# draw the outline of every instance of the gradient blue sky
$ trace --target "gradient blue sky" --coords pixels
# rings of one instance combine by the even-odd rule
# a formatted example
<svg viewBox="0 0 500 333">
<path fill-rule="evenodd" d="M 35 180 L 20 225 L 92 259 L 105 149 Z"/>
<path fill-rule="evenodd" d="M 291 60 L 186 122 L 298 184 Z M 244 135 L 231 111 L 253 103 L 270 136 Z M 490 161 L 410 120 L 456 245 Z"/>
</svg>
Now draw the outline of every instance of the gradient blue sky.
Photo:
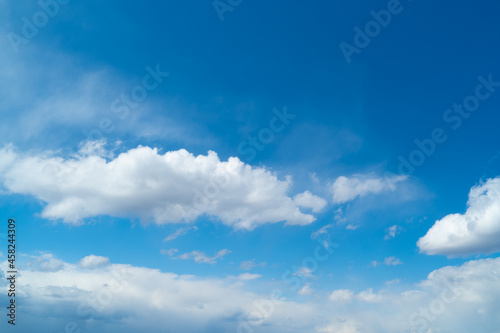
<svg viewBox="0 0 500 333">
<path fill-rule="evenodd" d="M 241 292 L 264 295 L 279 287 L 291 307 L 314 307 L 326 303 L 333 310 L 313 320 L 289 322 L 272 313 L 265 325 L 254 325 L 255 332 L 410 332 L 409 315 L 400 313 L 401 326 L 376 323 L 364 305 L 376 302 L 362 292 L 373 292 L 383 315 L 389 315 L 397 294 L 420 288 L 431 272 L 465 271 L 469 265 L 497 265 L 500 228 L 498 171 L 500 166 L 498 135 L 500 88 L 484 87 L 484 80 L 500 82 L 498 4 L 492 1 L 458 2 L 400 1 L 400 11 L 348 63 L 339 45 L 344 42 L 355 46 L 355 31 L 374 19 L 370 12 L 385 10 L 392 1 L 348 1 L 270 2 L 244 0 L 220 19 L 212 1 L 72 1 L 58 5 L 57 12 L 25 43 L 12 47 L 12 33 L 22 36 L 23 25 L 42 9 L 36 1 L 1 2 L 0 49 L 1 175 L 0 216 L 17 218 L 20 271 L 30 271 L 20 300 L 19 323 L 27 333 L 34 326 L 40 332 L 64 331 L 65 322 L 75 321 L 83 331 L 115 332 L 128 322 L 126 310 L 108 305 L 90 320 L 74 312 L 79 299 L 72 294 L 53 296 L 39 290 L 67 286 L 49 277 L 46 285 L 31 290 L 29 277 L 39 274 L 87 274 L 81 259 L 91 255 L 110 259 L 92 271 L 96 276 L 120 264 L 139 269 L 153 269 L 218 284 L 241 278 Z M 259 203 L 248 210 L 270 209 L 280 223 L 261 222 L 253 228 L 238 228 L 235 220 L 223 223 L 226 205 L 190 221 L 156 221 L 133 195 L 121 214 L 118 209 L 90 211 L 97 205 L 120 207 L 120 189 L 112 195 L 93 194 L 86 175 L 99 155 L 109 163 L 121 153 L 128 154 L 139 146 L 157 148 L 159 155 L 184 149 L 195 156 L 216 152 L 221 163 L 235 156 L 255 173 L 246 186 L 227 194 L 243 207 L 250 200 L 242 191 L 265 195 L 269 185 L 274 204 Z M 236 332 L 246 307 L 235 303 L 234 314 L 216 312 L 200 320 L 199 328 L 180 314 L 173 325 L 160 321 L 151 323 L 151 332 Z M 144 76 L 157 67 L 170 74 L 121 120 L 112 103 L 142 83 Z M 327 235 L 336 246 L 333 254 L 302 280 L 299 293 L 283 280 L 283 273 L 297 269 Z M 253 159 L 239 147 L 269 126 L 277 109 L 295 115 Z M 438 128 L 448 137 L 410 175 L 400 175 L 400 155 L 406 159 L 418 148 L 414 140 L 428 140 Z M 446 321 L 470 309 L 470 303 L 458 301 L 452 304 L 443 315 L 428 323 L 433 332 L 466 332 L 467 326 Z M 285 203 L 308 190 L 317 208 L 290 204 L 316 220 L 306 225 L 288 225 Z M 51 158 L 78 163 L 81 168 L 67 179 L 44 178 L 42 161 Z M 466 119 L 446 121 L 447 110 L 478 92 L 488 95 Z M 41 213 L 69 193 L 82 201 L 84 219 L 72 220 L 67 205 L 52 215 Z M 79 161 L 74 153 L 91 146 L 84 133 L 97 129 L 103 121 L 113 128 Z M 498 318 L 492 314 L 496 302 L 483 300 L 482 332 L 498 333 Z M 111 185 L 103 178 L 102 189 L 125 183 L 138 190 L 147 184 L 123 177 L 118 169 Z M 337 316 L 334 290 L 344 290 L 349 312 Z M 162 186 L 161 175 L 174 171 L 151 166 L 136 174 L 155 173 L 149 180 Z M 208 263 L 196 262 L 192 251 L 214 258 L 222 249 L 227 251 Z M 56 310 L 43 321 L 41 308 L 56 308 L 68 304 L 60 317 Z M 154 194 L 160 206 L 171 198 L 156 195 L 179 190 L 167 187 Z M 282 194 L 272 186 L 287 179 L 289 186 Z M 433 294 L 429 291 L 416 305 L 426 307 Z M 463 218 L 468 226 L 463 233 L 453 231 Z M 91 294 L 99 291 L 76 283 L 74 287 Z M 256 264 L 249 271 L 241 268 L 247 260 Z M 479 191 L 467 204 L 472 187 Z M 178 238 L 164 240 L 177 231 Z M 155 290 L 154 281 L 143 281 Z M 138 157 L 135 164 L 152 157 Z M 205 182 L 216 176 L 207 172 Z"/>
</svg>

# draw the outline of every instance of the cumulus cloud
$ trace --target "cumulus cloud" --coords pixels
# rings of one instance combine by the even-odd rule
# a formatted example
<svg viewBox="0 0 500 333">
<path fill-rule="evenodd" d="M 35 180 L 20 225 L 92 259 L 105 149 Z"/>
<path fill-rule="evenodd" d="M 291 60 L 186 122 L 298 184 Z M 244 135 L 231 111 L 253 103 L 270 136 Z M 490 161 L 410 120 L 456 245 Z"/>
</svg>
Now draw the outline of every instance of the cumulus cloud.
<svg viewBox="0 0 500 333">
<path fill-rule="evenodd" d="M 470 189 L 467 205 L 467 211 L 463 214 L 450 214 L 437 221 L 417 243 L 421 252 L 432 255 L 439 254 L 450 256 L 450 257 L 483 253 L 492 253 L 500 251 L 500 177 L 488 180 Z"/>
<path fill-rule="evenodd" d="M 140 146 L 129 150 L 108 161 L 102 156 L 103 152 L 95 147 L 76 157 L 64 159 L 48 152 L 37 154 L 23 154 L 16 152 L 13 147 L 7 146 L 0 150 L 0 179 L 5 189 L 12 193 L 31 195 L 47 203 L 41 215 L 49 219 L 61 219 L 66 223 L 80 224 L 86 218 L 102 215 L 121 217 L 136 217 L 159 224 L 193 221 L 201 215 L 211 216 L 236 229 L 252 229 L 261 224 L 284 222 L 288 225 L 307 225 L 315 221 L 315 216 L 301 212 L 299 207 L 304 206 L 317 210 L 324 205 L 321 199 L 305 191 L 293 200 L 289 195 L 292 184 L 290 176 L 281 181 L 274 173 L 262 167 L 253 167 L 242 162 L 234 156 L 227 161 L 221 161 L 215 152 L 209 151 L 207 155 L 194 156 L 183 149 L 160 154 L 156 148 Z"/>
<path fill-rule="evenodd" d="M 368 327 L 361 332 L 415 332 L 422 333 L 447 331 L 461 333 L 472 331 L 487 331 L 491 328 L 499 326 L 500 320 L 496 315 L 496 309 L 500 304 L 500 258 L 494 259 L 473 260 L 457 267 L 448 266 L 438 269 L 430 273 L 426 279 L 417 284 L 412 288 L 397 292 L 386 289 L 375 292 L 370 288 L 355 294 L 350 290 L 335 290 L 329 297 L 331 301 L 344 307 L 346 316 L 358 325 Z M 480 322 L 481 328 L 473 327 Z M 395 289 L 401 290 L 401 286 Z"/>
<path fill-rule="evenodd" d="M 343 176 L 338 177 L 332 185 L 331 189 L 333 193 L 333 202 L 339 204 L 345 203 L 353 200 L 359 197 L 362 197 L 371 194 L 378 194 L 383 192 L 396 190 L 397 184 L 407 179 L 407 176 L 400 176 L 402 175 L 378 178 L 372 176 L 362 175 L 355 175 L 350 178 Z"/>
<path fill-rule="evenodd" d="M 68 321 L 75 322 L 76 330 L 109 333 L 119 331 L 127 333 L 146 331 L 154 333 L 165 332 L 165 327 L 178 333 L 244 331 L 244 325 L 251 325 L 266 333 L 278 332 L 293 318 L 294 324 L 314 331 L 315 323 L 313 319 L 316 308 L 309 304 L 299 304 L 285 299 L 272 301 L 272 312 L 266 313 L 265 319 L 266 324 L 261 326 L 262 318 L 256 316 L 262 304 L 266 305 L 270 302 L 268 295 L 251 292 L 245 289 L 245 282 L 258 277 L 253 274 L 244 274 L 239 276 L 236 282 L 234 277 L 220 278 L 207 278 L 189 275 L 181 275 L 143 267 L 111 263 L 98 270 L 83 269 L 79 264 L 64 263 L 65 269 L 57 272 L 42 271 L 27 269 L 23 270 L 23 278 L 19 279 L 17 287 L 21 291 L 18 297 L 23 298 L 23 321 L 18 323 L 23 331 L 44 333 L 64 331 Z M 3 278 L 0 287 L 6 286 L 7 280 Z"/>
<path fill-rule="evenodd" d="M 27 266 L 32 270 L 36 271 L 49 272 L 57 272 L 64 269 L 65 264 L 62 260 L 55 258 L 52 254 L 48 253 L 44 253 L 38 256 L 32 258 L 27 262 Z"/>
<path fill-rule="evenodd" d="M 377 303 L 381 301 L 383 299 L 381 294 L 379 294 L 373 293 L 373 289 L 371 287 L 370 289 L 363 291 L 357 294 L 356 297 L 358 300 L 369 303 Z"/>
<path fill-rule="evenodd" d="M 313 195 L 310 191 L 306 191 L 304 192 L 296 195 L 293 200 L 297 206 L 305 208 L 309 208 L 315 213 L 317 213 L 323 210 L 323 208 L 327 205 L 327 201 L 315 195 Z"/>
<path fill-rule="evenodd" d="M 81 259 L 79 263 L 80 267 L 88 269 L 92 269 L 100 267 L 108 264 L 109 260 L 109 258 L 101 256 L 91 255 L 90 255 Z"/>
</svg>

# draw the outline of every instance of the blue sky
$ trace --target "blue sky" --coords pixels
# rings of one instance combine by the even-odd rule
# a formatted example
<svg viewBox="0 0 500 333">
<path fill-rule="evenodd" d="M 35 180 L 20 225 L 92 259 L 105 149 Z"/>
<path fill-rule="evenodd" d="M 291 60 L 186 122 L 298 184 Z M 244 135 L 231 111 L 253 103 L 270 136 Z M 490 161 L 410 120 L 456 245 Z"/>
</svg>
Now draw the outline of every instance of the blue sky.
<svg viewBox="0 0 500 333">
<path fill-rule="evenodd" d="M 38 332 L 138 331 L 143 323 L 154 332 L 470 332 L 470 322 L 480 322 L 480 331 L 498 333 L 498 309 L 500 250 L 500 149 L 497 143 L 500 97 L 498 4 L 489 1 L 436 3 L 415 0 L 270 3 L 240 0 L 182 2 L 82 1 L 45 0 L 16 3 L 0 0 L 0 111 L 2 115 L 0 145 L 1 219 L 16 218 L 19 272 L 17 329 Z M 6 265 L 6 238 L 1 240 L 2 262 Z M 272 300 L 273 291 L 280 290 L 280 300 Z M 1 304 L 9 302 L 5 291 L 0 297 Z M 105 289 L 117 283 L 124 288 Z M 12 329 L 3 319 L 2 327 Z"/>
</svg>

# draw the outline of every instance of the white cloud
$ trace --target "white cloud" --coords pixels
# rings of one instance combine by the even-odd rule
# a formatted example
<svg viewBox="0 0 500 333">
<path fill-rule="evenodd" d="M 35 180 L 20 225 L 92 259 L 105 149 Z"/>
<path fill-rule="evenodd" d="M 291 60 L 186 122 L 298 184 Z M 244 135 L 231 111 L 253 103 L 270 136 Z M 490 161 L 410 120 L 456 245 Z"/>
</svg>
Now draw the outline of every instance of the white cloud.
<svg viewBox="0 0 500 333">
<path fill-rule="evenodd" d="M 385 282 L 386 285 L 398 284 L 402 281 L 400 279 L 396 278 Z"/>
<path fill-rule="evenodd" d="M 283 332 L 280 328 L 289 325 L 291 317 L 294 325 L 298 325 L 313 332 L 316 324 L 313 317 L 317 308 L 310 304 L 300 304 L 285 300 L 277 300 L 272 303 L 272 312 L 266 315 L 265 325 L 259 326 L 260 317 L 256 317 L 261 304 L 267 305 L 270 301 L 268 295 L 261 295 L 244 289 L 246 281 L 257 276 L 244 274 L 235 282 L 233 277 L 221 278 L 207 278 L 163 272 L 157 269 L 118 264 L 110 264 L 98 270 L 86 270 L 75 264 L 64 263 L 65 269 L 57 272 L 24 270 L 22 279 L 17 280 L 18 297 L 23 299 L 23 326 L 29 330 L 44 333 L 63 331 L 69 321 L 75 322 L 82 331 L 96 331 L 106 333 L 118 331 L 128 333 L 143 331 L 155 333 L 164 332 L 166 327 L 175 332 L 184 333 L 210 331 L 217 332 L 244 331 L 238 328 L 248 322 L 264 333 Z M 6 286 L 7 280 L 2 278 L 1 287 Z"/>
<path fill-rule="evenodd" d="M 334 302 L 349 302 L 353 299 L 354 295 L 353 291 L 352 291 L 348 289 L 341 289 L 337 290 L 334 290 L 329 296 L 329 300 L 333 301 Z"/>
<path fill-rule="evenodd" d="M 150 92 L 145 100 L 139 103 L 132 102 L 130 108 L 124 106 L 122 97 L 130 93 L 133 88 L 142 83 L 142 78 L 124 76 L 112 66 L 82 66 L 82 59 L 75 53 L 66 54 L 59 52 L 58 48 L 41 47 L 32 39 L 28 45 L 22 45 L 22 56 L 14 52 L 7 38 L 1 38 L 0 45 L 0 113 L 2 115 L 0 145 L 10 142 L 35 148 L 47 146 L 56 148 L 71 144 L 70 150 L 77 146 L 72 144 L 88 136 L 113 138 L 126 136 L 158 138 L 165 140 L 195 144 L 214 140 L 205 125 L 196 123 L 185 117 L 176 116 L 178 110 L 189 109 L 174 99 L 164 99 L 154 90 Z M 18 27 L 16 33 L 21 33 L 21 11 L 12 23 L 12 27 Z M 141 76 L 147 75 L 146 66 L 156 68 L 156 63 L 145 64 Z M 32 17 L 34 7 L 27 11 L 22 11 L 28 18 Z M 158 113 L 159 103 L 163 109 L 176 111 Z M 160 64 L 161 71 L 168 71 L 167 65 Z M 0 27 L 0 34 L 6 36 L 7 32 Z M 166 85 L 170 78 L 164 78 L 162 85 Z M 3 22 L 13 18 L 8 16 Z M 1 15 L 10 11 L 2 11 Z M 123 102 L 115 104 L 119 100 Z"/>
<path fill-rule="evenodd" d="M 363 175 L 356 175 L 350 178 L 343 176 L 338 177 L 333 184 L 331 188 L 333 195 L 333 202 L 339 204 L 354 200 L 358 197 L 362 197 L 371 194 L 378 194 L 387 191 L 393 191 L 397 189 L 397 184 L 407 179 L 407 176 L 394 176 L 382 178 L 375 178 L 371 176 Z"/>
<path fill-rule="evenodd" d="M 171 249 L 169 250 L 161 250 L 160 252 L 169 256 L 173 259 L 193 260 L 197 263 L 204 263 L 213 264 L 217 263 L 217 260 L 222 258 L 232 251 L 225 249 L 219 251 L 212 257 L 207 256 L 204 252 L 196 251 L 195 250 L 190 252 L 181 254 L 176 256 L 175 255 L 179 251 L 176 249 Z"/>
<path fill-rule="evenodd" d="M 310 278 L 314 276 L 311 269 L 301 266 L 293 275 L 297 276 Z"/>
<path fill-rule="evenodd" d="M 199 229 L 195 226 L 188 226 L 186 227 L 182 227 L 178 228 L 175 232 L 167 236 L 164 240 L 164 242 L 173 240 L 181 236 L 186 235 L 189 231 L 193 230 L 195 231 Z"/>
<path fill-rule="evenodd" d="M 344 318 L 336 319 L 333 323 L 326 327 L 319 330 L 318 332 L 331 333 L 351 333 L 366 332 L 364 331 L 362 326 L 351 319 Z"/>
<path fill-rule="evenodd" d="M 291 177 L 280 181 L 275 174 L 263 168 L 250 166 L 233 157 L 226 161 L 221 161 L 215 152 L 210 151 L 207 155 L 194 156 L 183 149 L 160 154 L 157 149 L 141 146 L 123 153 L 109 161 L 98 155 L 89 155 L 68 159 L 57 158 L 49 152 L 37 154 L 20 154 L 9 146 L 0 150 L 0 175 L 4 187 L 11 193 L 32 195 L 47 203 L 42 213 L 43 218 L 61 219 L 65 222 L 79 224 L 83 219 L 100 215 L 107 215 L 119 217 L 136 217 L 159 224 L 192 221 L 203 214 L 215 217 L 236 229 L 252 229 L 259 225 L 286 221 L 286 225 L 307 225 L 315 221 L 315 216 L 301 212 L 298 205 L 288 195 L 292 185 Z"/>
<path fill-rule="evenodd" d="M 257 279 L 262 277 L 262 275 L 258 274 L 247 273 L 243 273 L 239 275 L 236 278 L 240 280 L 252 280 Z"/>
<path fill-rule="evenodd" d="M 80 267 L 87 269 L 92 269 L 103 266 L 107 265 L 109 262 L 109 258 L 100 256 L 93 255 L 89 255 L 81 259 L 79 263 Z"/>
<path fill-rule="evenodd" d="M 329 224 L 322 227 L 318 230 L 314 232 L 311 234 L 311 238 L 314 240 L 315 239 L 319 236 L 323 234 L 327 234 L 328 233 L 328 229 L 334 226 L 334 224 Z"/>
<path fill-rule="evenodd" d="M 451 257 L 456 256 L 498 252 L 500 251 L 500 177 L 488 180 L 470 189 L 467 205 L 468 208 L 464 214 L 450 214 L 437 221 L 427 233 L 424 237 L 420 238 L 417 244 L 421 252 L 432 255 L 435 254 L 443 254 Z"/>
<path fill-rule="evenodd" d="M 245 261 L 241 262 L 240 267 L 241 269 L 245 270 L 249 270 L 253 269 L 256 265 L 254 260 L 249 260 L 251 261 Z"/>
<path fill-rule="evenodd" d="M 310 283 L 306 283 L 300 290 L 297 291 L 298 295 L 305 296 L 309 296 L 313 294 L 314 290 L 311 288 Z"/>
<path fill-rule="evenodd" d="M 404 332 L 493 332 L 500 324 L 498 313 L 500 306 L 500 258 L 471 261 L 457 267 L 445 267 L 431 272 L 425 280 L 410 289 L 394 292 L 387 288 L 376 293 L 369 289 L 356 293 L 346 289 L 333 291 L 329 296 L 329 301 L 315 298 L 300 304 L 282 298 L 271 302 L 269 295 L 248 291 L 245 278 L 235 281 L 235 277 L 217 278 L 208 278 L 175 274 L 153 269 L 111 263 L 94 270 L 85 269 L 76 264 L 61 262 L 63 268 L 56 271 L 39 269 L 33 265 L 27 265 L 23 270 L 22 279 L 18 279 L 19 298 L 24 301 L 23 324 L 30 331 L 45 333 L 63 331 L 67 321 L 76 321 L 82 330 L 108 333 L 120 330 L 125 333 L 131 333 L 143 330 L 154 333 L 164 332 L 166 324 L 172 331 L 183 333 L 206 331 L 226 332 L 236 332 L 239 326 L 249 322 L 252 328 L 264 333 L 341 332 L 395 333 Z M 55 259 L 51 254 L 44 254 L 31 261 L 40 262 Z M 0 287 L 7 286 L 7 279 L 1 279 Z"/>
<path fill-rule="evenodd" d="M 358 300 L 369 303 L 376 303 L 381 302 L 383 298 L 381 294 L 377 294 L 373 293 L 373 291 L 370 287 L 370 289 L 363 291 L 357 294 L 356 297 Z"/>
<path fill-rule="evenodd" d="M 266 263 L 264 262 L 257 264 L 254 259 L 253 260 L 243 261 L 240 264 L 240 269 L 245 270 L 251 270 L 256 267 L 259 266 L 261 267 L 266 265 Z"/>
<path fill-rule="evenodd" d="M 179 250 L 177 249 L 168 249 L 170 250 L 161 249 L 160 252 L 161 254 L 170 256 L 171 257 L 176 254 Z"/>
<path fill-rule="evenodd" d="M 403 264 L 400 259 L 397 258 L 393 256 L 389 257 L 386 257 L 384 261 L 384 264 L 388 266 L 394 266 Z"/>
<path fill-rule="evenodd" d="M 35 257 L 31 257 L 31 260 L 27 262 L 27 267 L 34 271 L 51 272 L 59 272 L 65 268 L 65 264 L 63 261 L 56 258 L 50 253 L 43 253 L 40 255 Z"/>
<path fill-rule="evenodd" d="M 392 238 L 396 238 L 394 237 L 400 232 L 401 228 L 401 227 L 397 225 L 394 225 L 386 229 L 386 234 L 384 238 L 384 240 L 388 240 Z"/>
<path fill-rule="evenodd" d="M 394 266 L 403 264 L 403 262 L 399 259 L 393 256 L 389 257 L 386 257 L 383 262 L 383 264 L 387 265 L 388 266 Z M 381 262 L 374 260 L 373 262 L 372 260 L 368 266 L 369 267 L 376 267 L 382 264 Z"/>
<path fill-rule="evenodd" d="M 304 192 L 296 195 L 293 200 L 297 206 L 305 208 L 309 208 L 315 213 L 317 213 L 323 210 L 323 208 L 327 205 L 327 201 L 324 199 L 312 194 L 309 190 Z"/>
</svg>

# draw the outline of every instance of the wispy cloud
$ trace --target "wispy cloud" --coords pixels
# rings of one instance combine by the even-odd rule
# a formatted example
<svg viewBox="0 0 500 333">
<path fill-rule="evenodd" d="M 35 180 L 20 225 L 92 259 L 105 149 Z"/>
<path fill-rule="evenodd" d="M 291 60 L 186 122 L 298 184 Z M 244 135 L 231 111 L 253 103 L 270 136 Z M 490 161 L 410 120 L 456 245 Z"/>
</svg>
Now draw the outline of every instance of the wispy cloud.
<svg viewBox="0 0 500 333">
<path fill-rule="evenodd" d="M 322 227 L 318 230 L 314 232 L 311 234 L 311 238 L 314 240 L 315 239 L 319 236 L 323 234 L 327 234 L 328 233 L 328 229 L 332 228 L 335 225 L 333 224 L 329 224 Z"/>
<path fill-rule="evenodd" d="M 266 265 L 266 263 L 265 262 L 257 263 L 256 264 L 255 259 L 251 259 L 253 260 L 242 261 L 240 264 L 240 269 L 245 270 L 251 270 L 256 267 L 261 267 Z"/>
<path fill-rule="evenodd" d="M 378 194 L 387 191 L 393 191 L 397 189 L 397 184 L 407 179 L 407 176 L 394 176 L 377 178 L 370 175 L 355 175 L 349 178 L 344 176 L 338 177 L 332 185 L 331 190 L 333 194 L 333 203 L 342 204 L 353 200 L 359 197 L 363 197 L 370 194 Z"/>
<path fill-rule="evenodd" d="M 189 231 L 193 230 L 195 231 L 199 229 L 195 226 L 187 226 L 185 227 L 181 227 L 176 230 L 176 231 L 169 235 L 164 239 L 164 242 L 171 241 L 181 236 L 183 236 L 190 232 Z"/>
<path fill-rule="evenodd" d="M 171 249 L 169 250 L 161 250 L 160 252 L 167 255 L 173 259 L 193 260 L 197 263 L 202 263 L 213 264 L 217 263 L 217 260 L 222 258 L 232 251 L 225 249 L 219 251 L 212 257 L 207 256 L 204 252 L 196 251 L 196 250 L 178 255 L 175 255 L 178 253 L 178 249 Z"/>
<path fill-rule="evenodd" d="M 300 290 L 297 291 L 298 295 L 304 296 L 308 296 L 312 295 L 314 291 L 311 287 L 311 285 L 310 283 L 306 283 Z"/>
<path fill-rule="evenodd" d="M 384 263 L 385 265 L 390 266 L 394 266 L 403 264 L 401 260 L 393 256 L 385 258 Z"/>
<path fill-rule="evenodd" d="M 370 261 L 369 267 L 377 267 L 382 264 L 389 266 L 394 266 L 403 264 L 403 262 L 399 259 L 394 256 L 390 256 L 392 257 L 386 257 L 382 263 L 375 260 L 371 262 Z"/>
<path fill-rule="evenodd" d="M 384 240 L 388 240 L 392 238 L 395 238 L 397 234 L 401 231 L 402 228 L 401 227 L 397 225 L 394 225 L 386 229 L 386 235 L 384 236 Z"/>
<path fill-rule="evenodd" d="M 262 277 L 262 275 L 258 274 L 247 273 L 243 273 L 235 277 L 236 279 L 241 280 L 245 280 L 243 281 L 250 280 L 254 280 Z"/>
</svg>

